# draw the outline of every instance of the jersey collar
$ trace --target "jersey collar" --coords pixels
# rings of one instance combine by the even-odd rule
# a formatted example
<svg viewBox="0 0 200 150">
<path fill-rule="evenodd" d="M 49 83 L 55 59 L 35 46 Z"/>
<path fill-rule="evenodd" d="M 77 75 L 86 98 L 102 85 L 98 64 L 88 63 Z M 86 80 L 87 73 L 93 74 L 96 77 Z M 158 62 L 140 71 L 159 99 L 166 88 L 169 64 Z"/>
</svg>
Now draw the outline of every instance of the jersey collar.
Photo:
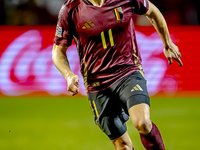
<svg viewBox="0 0 200 150">
<path fill-rule="evenodd" d="M 87 5 L 94 5 L 88 0 L 81 0 Z M 105 0 L 104 3 L 107 1 L 108 0 Z"/>
</svg>

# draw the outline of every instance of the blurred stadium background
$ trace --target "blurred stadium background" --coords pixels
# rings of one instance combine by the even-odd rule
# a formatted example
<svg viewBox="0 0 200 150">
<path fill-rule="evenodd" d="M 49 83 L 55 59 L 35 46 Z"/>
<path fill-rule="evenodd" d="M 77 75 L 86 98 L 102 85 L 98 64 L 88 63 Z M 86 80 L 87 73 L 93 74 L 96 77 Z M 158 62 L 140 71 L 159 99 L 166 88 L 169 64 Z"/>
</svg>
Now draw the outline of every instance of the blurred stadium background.
<svg viewBox="0 0 200 150">
<path fill-rule="evenodd" d="M 79 95 L 71 98 L 66 91 L 66 83 L 64 79 L 54 66 L 51 57 L 51 51 L 56 25 L 58 12 L 62 4 L 65 0 L 0 0 L 0 108 L 0 150 L 42 150 L 46 149 L 51 150 L 89 150 L 114 149 L 108 139 L 99 129 L 94 123 L 92 114 L 90 110 L 83 84 L 82 77 L 80 81 L 81 90 Z M 199 119 L 200 115 L 199 107 L 200 105 L 200 71 L 199 62 L 200 50 L 199 46 L 200 36 L 200 7 L 197 0 L 151 0 L 160 10 L 167 21 L 172 39 L 178 46 L 182 54 L 183 67 L 179 67 L 176 63 L 169 67 L 162 51 L 163 47 L 162 42 L 157 34 L 146 18 L 139 16 L 135 16 L 136 32 L 139 46 L 143 59 L 143 66 L 148 84 L 148 88 L 151 98 L 151 118 L 159 127 L 165 143 L 167 150 L 186 150 L 190 149 L 199 150 L 200 133 L 199 129 L 200 123 Z M 80 76 L 80 67 L 75 45 L 73 44 L 68 51 L 69 60 L 73 71 Z M 144 150 L 140 141 L 138 133 L 128 120 L 128 130 L 132 139 L 133 144 L 136 150 Z"/>
</svg>

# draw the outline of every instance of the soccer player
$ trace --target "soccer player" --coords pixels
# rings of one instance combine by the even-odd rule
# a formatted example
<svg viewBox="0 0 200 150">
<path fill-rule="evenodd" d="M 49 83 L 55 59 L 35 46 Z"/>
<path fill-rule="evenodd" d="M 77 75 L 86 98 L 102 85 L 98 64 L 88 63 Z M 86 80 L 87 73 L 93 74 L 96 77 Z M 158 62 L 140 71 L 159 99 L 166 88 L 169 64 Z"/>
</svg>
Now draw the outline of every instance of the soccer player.
<svg viewBox="0 0 200 150">
<path fill-rule="evenodd" d="M 93 112 L 95 121 L 100 128 L 110 139 L 116 150 L 133 150 L 132 143 L 127 131 L 126 122 L 130 117 L 133 124 L 140 134 L 141 140 L 144 146 L 148 150 L 165 150 L 162 138 L 158 129 L 154 123 L 150 119 L 150 102 L 145 79 L 142 68 L 141 61 L 141 56 L 137 45 L 134 27 L 133 18 L 134 14 L 145 15 L 153 25 L 159 34 L 163 42 L 164 48 L 164 53 L 171 65 L 173 58 L 182 67 L 181 56 L 177 46 L 171 40 L 165 20 L 160 12 L 152 3 L 147 0 L 67 0 L 63 5 L 59 14 L 52 55 L 53 61 L 55 65 L 65 78 L 68 85 L 68 90 L 73 96 L 79 92 L 79 77 L 73 73 L 70 69 L 69 63 L 66 55 L 66 51 L 74 39 L 78 51 L 81 67 L 81 71 L 91 108 Z"/>
</svg>

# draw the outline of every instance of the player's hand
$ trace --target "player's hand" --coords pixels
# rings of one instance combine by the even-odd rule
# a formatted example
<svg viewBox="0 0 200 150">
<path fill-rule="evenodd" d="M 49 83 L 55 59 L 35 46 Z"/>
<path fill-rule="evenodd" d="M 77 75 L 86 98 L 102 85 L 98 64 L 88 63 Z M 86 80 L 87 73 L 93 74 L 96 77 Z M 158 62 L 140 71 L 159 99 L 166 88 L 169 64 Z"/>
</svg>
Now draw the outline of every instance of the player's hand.
<svg viewBox="0 0 200 150">
<path fill-rule="evenodd" d="M 67 85 L 68 83 L 67 89 L 69 93 L 73 96 L 77 94 L 79 91 L 80 90 L 79 85 L 79 76 L 77 75 L 72 75 L 68 77 L 67 78 Z"/>
<path fill-rule="evenodd" d="M 177 46 L 173 43 L 171 45 L 164 49 L 164 53 L 167 59 L 168 59 L 169 64 L 170 66 L 173 62 L 172 59 L 173 59 L 178 62 L 179 66 L 183 66 L 183 64 L 181 60 L 181 55 Z"/>
</svg>

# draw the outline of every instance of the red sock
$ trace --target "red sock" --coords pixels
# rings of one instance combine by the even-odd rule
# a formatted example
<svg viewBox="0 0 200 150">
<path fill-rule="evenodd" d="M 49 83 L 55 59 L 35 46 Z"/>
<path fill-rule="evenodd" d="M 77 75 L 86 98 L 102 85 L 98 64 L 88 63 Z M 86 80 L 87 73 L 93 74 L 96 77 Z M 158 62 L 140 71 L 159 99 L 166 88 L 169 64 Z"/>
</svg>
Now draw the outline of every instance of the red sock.
<svg viewBox="0 0 200 150">
<path fill-rule="evenodd" d="M 153 122 L 152 124 L 152 129 L 150 133 L 146 135 L 144 135 L 140 134 L 140 136 L 143 146 L 148 150 L 165 150 L 165 149 L 161 135 L 157 127 Z"/>
</svg>

